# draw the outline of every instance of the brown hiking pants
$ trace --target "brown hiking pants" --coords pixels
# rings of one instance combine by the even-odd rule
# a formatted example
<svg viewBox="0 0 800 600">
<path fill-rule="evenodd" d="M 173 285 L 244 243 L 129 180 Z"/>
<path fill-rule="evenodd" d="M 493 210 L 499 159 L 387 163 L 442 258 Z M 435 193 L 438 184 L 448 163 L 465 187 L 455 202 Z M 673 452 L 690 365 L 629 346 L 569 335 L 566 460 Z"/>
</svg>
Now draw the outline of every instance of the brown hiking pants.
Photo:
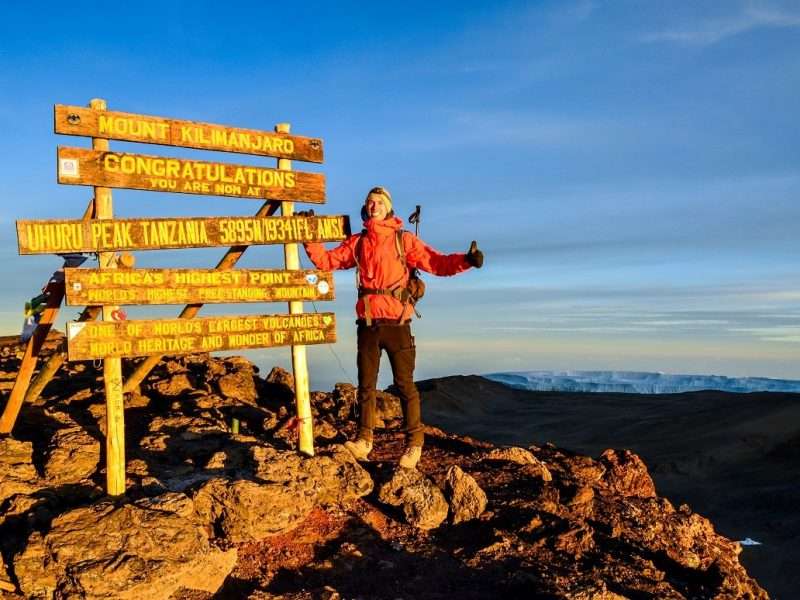
<svg viewBox="0 0 800 600">
<path fill-rule="evenodd" d="M 414 338 L 411 334 L 410 323 L 400 325 L 394 324 L 374 324 L 370 326 L 359 322 L 357 332 L 358 397 L 360 413 L 360 420 L 358 437 L 372 441 L 375 422 L 376 400 L 376 389 L 381 353 L 384 349 L 389 358 L 395 384 L 400 396 L 408 441 L 410 446 L 422 446 L 424 440 L 420 409 L 420 397 L 413 380 L 416 352 Z"/>
</svg>

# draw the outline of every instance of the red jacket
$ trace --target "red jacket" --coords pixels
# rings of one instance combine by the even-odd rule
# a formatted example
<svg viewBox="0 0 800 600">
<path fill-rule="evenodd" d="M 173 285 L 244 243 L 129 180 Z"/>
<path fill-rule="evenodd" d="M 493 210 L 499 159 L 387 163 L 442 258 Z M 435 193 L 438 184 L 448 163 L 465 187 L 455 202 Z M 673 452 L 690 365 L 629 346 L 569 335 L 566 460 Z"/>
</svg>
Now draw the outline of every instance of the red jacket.
<svg viewBox="0 0 800 600">
<path fill-rule="evenodd" d="M 396 231 L 402 228 L 403 221 L 396 217 L 383 220 L 371 219 L 365 222 L 366 233 L 362 242 L 358 259 L 360 267 L 360 286 L 371 289 L 382 289 L 399 286 L 404 287 L 408 281 L 408 273 L 398 256 L 396 241 Z M 412 233 L 404 231 L 402 237 L 408 269 L 415 268 L 440 276 L 451 276 L 471 268 L 464 253 L 441 254 L 423 242 Z M 304 246 L 309 257 L 317 268 L 328 271 L 351 268 L 356 266 L 355 252 L 357 243 L 362 233 L 351 236 L 334 249 L 326 251 L 322 243 L 308 243 Z M 414 311 L 411 305 L 405 305 L 390 295 L 369 295 L 371 318 L 410 319 Z M 356 305 L 357 318 L 365 319 L 364 298 L 359 298 Z"/>
</svg>

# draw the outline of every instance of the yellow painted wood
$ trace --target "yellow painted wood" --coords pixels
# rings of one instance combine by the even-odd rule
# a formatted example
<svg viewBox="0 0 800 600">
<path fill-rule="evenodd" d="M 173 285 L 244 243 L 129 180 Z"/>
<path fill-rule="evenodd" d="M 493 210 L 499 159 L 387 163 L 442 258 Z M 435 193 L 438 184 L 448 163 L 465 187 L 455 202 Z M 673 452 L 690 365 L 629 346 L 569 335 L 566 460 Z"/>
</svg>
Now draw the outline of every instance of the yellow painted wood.
<svg viewBox="0 0 800 600">
<path fill-rule="evenodd" d="M 120 358 L 107 358 L 103 361 L 105 396 L 106 394 L 106 473 L 107 493 L 111 496 L 119 496 L 125 494 L 125 440 L 123 390 Z M 108 187 L 94 187 L 95 218 L 99 220 L 108 220 L 113 218 L 113 207 L 111 191 Z M 117 269 L 117 262 L 114 252 L 100 252 L 99 257 L 99 266 L 101 270 Z M 92 138 L 93 151 L 106 152 L 110 149 L 108 139 Z M 118 307 L 105 305 L 102 310 L 103 321 L 113 321 L 112 314 Z M 101 99 L 94 99 L 90 103 L 91 110 L 106 111 L 106 102 Z"/>
<path fill-rule="evenodd" d="M 333 276 L 331 272 L 312 270 L 296 270 L 230 269 L 226 270 L 206 269 L 118 269 L 114 271 L 101 271 L 97 269 L 67 268 L 65 272 L 66 297 L 67 305 L 83 305 L 121 304 L 128 305 L 277 302 L 301 299 L 321 301 L 334 299 Z"/>
<path fill-rule="evenodd" d="M 309 217 L 249 217 L 239 216 L 167 218 L 113 219 L 92 221 L 74 220 L 20 220 L 16 222 L 19 254 L 56 254 L 74 252 L 107 252 L 123 250 L 152 250 L 244 245 L 263 245 L 313 241 L 338 241 L 346 238 L 350 232 L 349 218 L 340 214 Z"/>
<path fill-rule="evenodd" d="M 87 360 L 114 356 L 127 357 L 152 355 L 200 353 L 230 350 L 309 344 L 331 343 L 336 341 L 334 313 L 310 313 L 306 314 L 279 314 L 220 316 L 189 319 L 131 320 L 116 322 L 95 322 L 69 323 L 67 329 L 69 360 Z"/>
<path fill-rule="evenodd" d="M 62 134 L 94 137 L 155 144 L 268 156 L 319 163 L 323 162 L 323 144 L 321 139 L 184 120 L 115 111 L 95 111 L 83 107 L 63 105 L 54 105 L 54 128 L 56 133 Z"/>
<path fill-rule="evenodd" d="M 299 201 L 320 204 L 325 203 L 325 176 L 320 173 L 295 172 L 283 173 L 278 170 L 264 167 L 118 152 L 101 151 L 70 147 L 58 147 L 58 182 L 62 184 L 101 186 L 149 191 L 221 196 L 239 198 Z"/>
<path fill-rule="evenodd" d="M 310 403 L 309 381 L 306 349 L 305 345 L 292 345 L 292 364 L 294 377 L 299 437 L 299 451 L 309 456 L 314 456 L 313 418 Z M 289 243 L 284 245 L 285 266 L 287 270 L 298 270 L 300 266 L 298 246 L 296 243 Z M 284 217 L 292 216 L 294 212 L 294 202 L 281 202 L 281 210 Z M 298 314 L 303 313 L 303 303 L 299 301 L 293 301 L 289 303 L 289 314 Z M 292 171 L 291 161 L 286 159 L 278 159 L 278 169 L 284 171 Z M 290 125 L 286 122 L 275 126 L 276 132 L 289 134 Z"/>
</svg>

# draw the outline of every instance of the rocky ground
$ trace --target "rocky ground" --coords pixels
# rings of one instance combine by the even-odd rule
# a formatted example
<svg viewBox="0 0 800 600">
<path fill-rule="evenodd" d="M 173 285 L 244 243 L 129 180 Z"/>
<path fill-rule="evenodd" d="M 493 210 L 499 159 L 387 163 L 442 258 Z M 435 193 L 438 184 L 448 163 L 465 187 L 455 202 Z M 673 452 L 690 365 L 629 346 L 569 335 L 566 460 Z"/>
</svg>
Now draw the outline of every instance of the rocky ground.
<svg viewBox="0 0 800 600">
<path fill-rule="evenodd" d="M 196 599 L 217 598 L 558 598 L 606 600 L 628 598 L 764 598 L 768 596 L 738 563 L 739 545 L 717 534 L 708 519 L 658 496 L 645 464 L 629 450 L 607 450 L 595 459 L 552 446 L 501 447 L 428 427 L 425 452 L 417 471 L 395 468 L 403 447 L 399 401 L 389 393 L 379 394 L 379 431 L 370 462 L 358 465 L 340 445 L 353 431 L 355 389 L 342 383 L 329 393 L 312 392 L 317 456 L 306 458 L 297 453 L 291 376 L 276 368 L 263 378 L 246 359 L 197 355 L 163 361 L 137 392 L 126 399 L 128 495 L 116 500 L 104 496 L 102 375 L 91 363 L 72 363 L 33 405 L 25 405 L 12 437 L 0 438 L 0 585 L 7 597 Z M 9 390 L 18 362 L 13 352 L 0 353 L 0 389 Z M 231 432 L 233 418 L 241 424 L 238 435 Z"/>
</svg>

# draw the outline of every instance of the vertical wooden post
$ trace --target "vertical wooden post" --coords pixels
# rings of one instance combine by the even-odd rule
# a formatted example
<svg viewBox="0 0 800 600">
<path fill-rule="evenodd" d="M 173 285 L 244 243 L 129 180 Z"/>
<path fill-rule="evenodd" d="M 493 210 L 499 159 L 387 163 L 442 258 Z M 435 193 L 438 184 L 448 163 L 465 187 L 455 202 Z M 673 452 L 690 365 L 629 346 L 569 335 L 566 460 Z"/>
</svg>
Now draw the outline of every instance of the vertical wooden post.
<svg viewBox="0 0 800 600">
<path fill-rule="evenodd" d="M 112 496 L 122 495 L 125 491 L 125 446 L 124 423 L 123 386 L 120 358 L 107 358 L 103 360 L 104 372 L 104 381 L 106 400 L 106 471 L 107 493 Z M 113 208 L 111 190 L 105 187 L 95 187 L 95 218 L 100 220 L 113 218 Z M 115 252 L 100 252 L 99 257 L 99 269 L 116 269 Z M 109 151 L 109 143 L 107 139 L 92 138 L 92 149 L 102 151 Z M 89 106 L 95 110 L 107 110 L 106 101 L 101 99 L 92 99 Z M 112 320 L 112 312 L 118 308 L 114 306 L 102 306 L 102 319 L 106 321 Z"/>
<path fill-rule="evenodd" d="M 309 456 L 314 456 L 313 416 L 311 411 L 306 346 L 302 345 L 291 345 L 293 374 L 294 378 L 299 437 L 299 448 L 301 452 Z M 285 266 L 286 270 L 298 270 L 300 266 L 298 244 L 284 244 Z M 289 306 L 289 314 L 303 314 L 303 303 L 299 301 L 290 301 Z M 281 212 L 283 216 L 290 216 L 294 214 L 294 202 L 281 202 Z M 291 160 L 285 159 L 278 159 L 277 166 L 279 170 L 292 170 Z M 290 124 L 282 123 L 275 126 L 275 132 L 280 133 L 290 133 Z"/>
</svg>

